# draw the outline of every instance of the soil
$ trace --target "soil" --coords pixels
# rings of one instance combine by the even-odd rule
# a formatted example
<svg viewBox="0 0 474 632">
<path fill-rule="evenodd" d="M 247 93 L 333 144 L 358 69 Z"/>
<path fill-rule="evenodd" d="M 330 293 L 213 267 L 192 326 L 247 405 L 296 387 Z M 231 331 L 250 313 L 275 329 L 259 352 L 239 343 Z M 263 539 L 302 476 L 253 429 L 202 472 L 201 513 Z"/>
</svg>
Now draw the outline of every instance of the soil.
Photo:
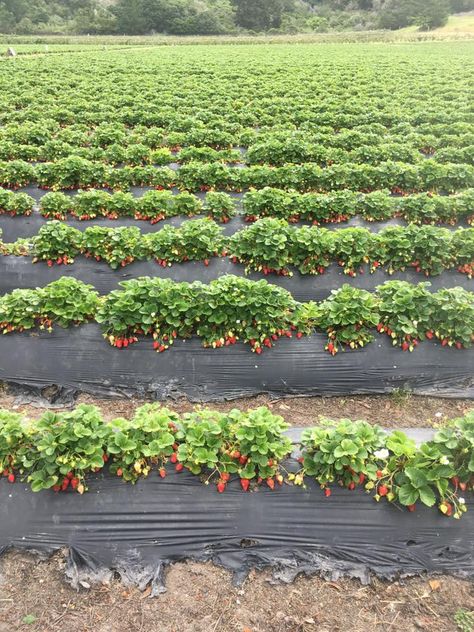
<svg viewBox="0 0 474 632">
<path fill-rule="evenodd" d="M 384 396 L 359 396 L 326 398 L 328 397 L 298 397 L 276 400 L 264 395 L 250 398 L 242 398 L 225 402 L 213 402 L 207 407 L 227 412 L 233 408 L 247 409 L 266 405 L 276 414 L 282 415 L 291 426 L 311 426 L 317 424 L 319 418 L 324 417 L 336 420 L 343 418 L 362 419 L 388 428 L 401 427 L 430 427 L 445 419 L 462 416 L 474 406 L 474 401 L 467 399 L 454 399 L 426 397 L 411 395 L 401 392 L 397 392 Z M 80 394 L 76 402 L 98 405 L 107 421 L 116 417 L 132 417 L 136 408 L 144 404 L 146 400 L 132 399 L 102 399 Z M 5 391 L 0 393 L 0 408 L 19 410 L 32 417 L 38 417 L 41 413 L 34 405 L 17 405 L 15 396 Z M 197 407 L 186 400 L 161 402 L 165 406 L 180 413 L 191 411 Z"/>
<path fill-rule="evenodd" d="M 10 553 L 2 561 L 0 604 L 0 632 L 12 632 L 28 630 L 32 632 L 314 632 L 386 632 L 391 630 L 398 632 L 449 632 L 458 630 L 454 617 L 459 610 L 474 611 L 474 585 L 470 582 L 443 576 L 435 579 L 420 578 L 386 583 L 375 580 L 369 587 L 352 580 L 341 580 L 335 583 L 315 578 L 300 578 L 290 585 L 271 585 L 269 574 L 252 572 L 241 588 L 232 587 L 230 573 L 213 565 L 190 562 L 175 564 L 169 569 L 167 579 L 168 592 L 155 599 L 149 598 L 149 593 L 127 588 L 118 581 L 77 592 L 65 583 L 63 573 L 64 557 L 59 553 L 45 563 L 25 554 Z"/>
</svg>

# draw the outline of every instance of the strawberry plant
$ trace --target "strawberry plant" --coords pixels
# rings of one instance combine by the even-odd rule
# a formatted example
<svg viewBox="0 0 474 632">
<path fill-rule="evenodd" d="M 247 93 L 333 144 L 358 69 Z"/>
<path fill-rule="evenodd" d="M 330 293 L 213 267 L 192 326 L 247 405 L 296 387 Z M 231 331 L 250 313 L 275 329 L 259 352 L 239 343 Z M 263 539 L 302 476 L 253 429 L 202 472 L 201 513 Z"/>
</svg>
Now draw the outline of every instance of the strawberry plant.
<svg viewBox="0 0 474 632">
<path fill-rule="evenodd" d="M 102 469 L 106 460 L 105 450 L 110 432 L 109 426 L 103 423 L 98 409 L 94 406 L 81 404 L 73 412 L 59 413 L 46 412 L 35 424 L 28 443 L 21 455 L 21 464 L 28 472 L 28 480 L 31 484 L 32 491 L 36 492 L 46 489 L 52 489 L 57 492 L 69 489 L 82 493 L 87 490 L 86 477 L 90 472 Z"/>
<path fill-rule="evenodd" d="M 412 351 L 425 337 L 429 339 L 433 337 L 433 333 L 430 328 L 435 308 L 435 299 L 428 289 L 430 283 L 421 283 L 415 286 L 403 281 L 392 281 L 378 287 L 377 294 L 380 299 L 379 307 L 380 319 L 377 329 L 380 333 L 386 333 L 392 340 L 393 345 L 399 345 L 405 351 Z"/>
<path fill-rule="evenodd" d="M 5 189 L 0 188 L 0 215 L 4 214 L 12 216 L 27 216 L 31 215 L 35 201 L 32 197 L 24 193 L 14 193 Z"/>
<path fill-rule="evenodd" d="M 52 192 L 46 194 L 41 198 L 40 205 L 40 211 L 43 217 L 50 218 L 57 220 L 64 220 L 67 218 L 67 214 L 71 212 L 74 206 L 74 199 L 60 192 Z"/>
<path fill-rule="evenodd" d="M 385 497 L 390 503 L 396 501 L 407 507 L 409 511 L 415 511 L 417 501 L 429 507 L 437 503 L 441 512 L 448 516 L 459 518 L 465 509 L 463 499 L 457 496 L 456 489 L 450 488 L 450 481 L 455 475 L 452 463 L 438 448 L 434 442 L 425 442 L 418 449 L 413 440 L 408 439 L 402 432 L 396 431 L 386 438 L 386 448 L 377 455 L 379 459 L 376 480 L 366 484 L 366 490 L 375 492 L 374 498 L 378 501 Z"/>
<path fill-rule="evenodd" d="M 273 415 L 267 408 L 262 407 L 245 413 L 238 410 L 233 410 L 226 414 L 205 410 L 184 415 L 177 437 L 181 443 L 177 454 L 178 464 L 188 469 L 194 474 L 205 474 L 205 482 L 215 481 L 219 493 L 224 492 L 231 479 L 232 474 L 238 475 L 242 489 L 247 492 L 253 479 L 259 484 L 264 483 L 273 490 L 275 483 L 283 484 L 283 476 L 280 470 L 281 461 L 291 452 L 291 441 L 282 435 L 287 426 L 281 417 Z"/>
<path fill-rule="evenodd" d="M 0 162 L 0 186 L 15 189 L 25 186 L 31 183 L 35 180 L 35 168 L 27 162 L 18 160 L 7 162 Z"/>
<path fill-rule="evenodd" d="M 292 265 L 296 266 L 301 274 L 323 274 L 334 256 L 334 250 L 335 246 L 334 233 L 324 228 L 308 227 L 303 227 L 299 229 L 292 229 L 290 237 L 290 258 Z"/>
<path fill-rule="evenodd" d="M 261 271 L 266 275 L 270 273 L 289 275 L 288 267 L 291 262 L 289 255 L 289 241 L 292 236 L 286 220 L 266 218 L 257 221 L 250 227 L 233 235 L 229 241 L 229 253 L 234 263 L 241 262 L 246 265 L 246 271 L 251 270 Z"/>
<path fill-rule="evenodd" d="M 225 255 L 225 241 L 222 234 L 222 229 L 210 219 L 198 219 L 183 223 L 179 229 L 168 225 L 154 233 L 147 234 L 143 240 L 143 247 L 147 255 L 153 258 L 162 266 L 170 265 L 174 262 L 193 261 L 191 260 L 203 261 L 207 266 L 211 257 Z"/>
<path fill-rule="evenodd" d="M 209 191 L 206 196 L 204 206 L 204 210 L 210 218 L 223 223 L 227 223 L 230 219 L 236 215 L 236 207 L 235 200 L 229 195 L 225 193 Z"/>
<path fill-rule="evenodd" d="M 3 334 L 10 333 L 16 331 L 20 332 L 31 329 L 36 326 L 36 320 L 40 312 L 42 294 L 40 290 L 22 289 L 15 289 L 10 294 L 6 294 L 0 297 L 0 328 Z"/>
<path fill-rule="evenodd" d="M 37 236 L 33 238 L 33 253 L 34 257 L 33 262 L 42 261 L 46 261 L 48 266 L 74 263 L 74 258 L 80 253 L 82 233 L 75 228 L 54 220 L 46 224 L 41 227 Z"/>
<path fill-rule="evenodd" d="M 296 484 L 302 484 L 304 476 L 314 477 L 317 482 L 325 491 L 326 496 L 331 495 L 329 484 L 336 483 L 352 490 L 358 485 L 363 485 L 368 479 L 375 479 L 378 467 L 374 453 L 385 445 L 385 435 L 381 428 L 363 421 L 352 422 L 346 419 L 336 424 L 329 420 L 322 420 L 319 426 L 304 431 L 301 438 L 302 450 L 302 470 L 292 477 Z"/>
<path fill-rule="evenodd" d="M 378 307 L 378 300 L 372 293 L 345 284 L 340 289 L 331 291 L 330 297 L 319 305 L 318 326 L 327 331 L 329 339 L 325 349 L 334 356 L 344 345 L 354 349 L 364 346 L 373 340 L 373 335 L 369 330 L 379 324 L 380 318 Z"/>
<path fill-rule="evenodd" d="M 393 226 L 383 229 L 378 235 L 379 253 L 378 258 L 380 264 L 386 266 L 389 273 L 392 274 L 394 270 L 403 270 L 407 267 L 413 267 L 418 272 L 424 272 L 425 276 L 441 274 L 444 270 L 453 267 L 455 256 L 452 249 L 452 233 L 448 229 L 432 226 L 419 227 L 414 225 L 405 227 Z"/>
<path fill-rule="evenodd" d="M 135 214 L 135 219 L 145 220 L 149 221 L 153 224 L 173 215 L 174 215 L 174 197 L 171 191 L 149 191 L 136 201 L 137 203 Z"/>
<path fill-rule="evenodd" d="M 74 202 L 71 211 L 72 215 L 81 220 L 86 220 L 93 219 L 97 217 L 105 217 L 108 213 L 108 208 L 110 196 L 107 192 L 91 190 L 89 191 L 79 191 L 78 195 L 74 198 Z"/>
<path fill-rule="evenodd" d="M 470 347 L 474 339 L 474 307 L 473 294 L 460 287 L 446 289 L 441 289 L 433 295 L 434 301 L 434 309 L 430 329 L 441 342 L 442 346 L 454 346 L 459 349 Z"/>
<path fill-rule="evenodd" d="M 473 490 L 474 486 L 474 414 L 472 410 L 465 415 L 465 417 L 452 420 L 443 425 L 436 433 L 432 442 L 429 442 L 438 449 L 442 460 L 453 468 L 455 475 L 451 478 L 450 482 L 453 487 L 455 492 L 462 493 L 468 490 Z"/>
<path fill-rule="evenodd" d="M 40 290 L 40 303 L 38 317 L 40 329 L 47 328 L 50 332 L 54 322 L 66 329 L 69 325 L 79 325 L 93 319 L 100 302 L 98 295 L 91 285 L 87 285 L 80 281 L 69 277 L 63 277 Z"/>
<path fill-rule="evenodd" d="M 130 420 L 121 418 L 113 420 L 107 444 L 107 453 L 113 457 L 110 467 L 111 473 L 121 477 L 126 481 L 136 482 L 140 477 L 146 477 L 155 468 L 163 479 L 166 475 L 165 465 L 169 461 L 176 462 L 176 451 L 178 447 L 176 439 L 178 416 L 168 409 L 156 404 L 146 404 L 136 410 L 134 417 Z"/>
<path fill-rule="evenodd" d="M 81 246 L 81 251 L 88 258 L 95 258 L 97 261 L 104 260 L 114 269 L 125 266 L 131 263 L 135 260 L 143 257 L 143 247 L 140 230 L 135 226 L 111 228 L 102 226 L 92 226 L 87 228 L 82 235 Z"/>
<path fill-rule="evenodd" d="M 464 229 L 460 228 L 452 234 L 452 250 L 454 254 L 458 268 L 458 271 L 464 273 L 471 279 L 474 275 L 474 228 Z"/>
<path fill-rule="evenodd" d="M 377 259 L 377 236 L 364 228 L 348 228 L 341 231 L 335 231 L 333 239 L 334 241 L 334 255 L 339 265 L 344 268 L 344 273 L 352 277 L 356 276 L 358 272 L 363 273 L 363 266 L 368 263 Z"/>
<path fill-rule="evenodd" d="M 10 483 L 14 483 L 16 479 L 16 472 L 20 464 L 18 458 L 19 452 L 26 442 L 28 435 L 28 430 L 21 414 L 0 409 L 0 474 L 7 478 Z"/>
<path fill-rule="evenodd" d="M 133 217 L 135 212 L 135 206 L 137 201 L 130 192 L 129 193 L 118 191 L 109 197 L 106 206 L 106 216 L 110 219 L 116 219 L 120 217 Z"/>
</svg>

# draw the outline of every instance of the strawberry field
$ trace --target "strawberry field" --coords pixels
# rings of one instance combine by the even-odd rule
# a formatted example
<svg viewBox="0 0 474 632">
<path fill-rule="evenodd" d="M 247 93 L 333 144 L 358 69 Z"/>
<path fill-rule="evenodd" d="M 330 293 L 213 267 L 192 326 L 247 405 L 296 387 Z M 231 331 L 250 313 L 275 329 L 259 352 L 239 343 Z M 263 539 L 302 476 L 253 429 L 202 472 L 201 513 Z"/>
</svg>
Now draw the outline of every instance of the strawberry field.
<svg viewBox="0 0 474 632">
<path fill-rule="evenodd" d="M 44 404 L 72 403 L 78 394 L 211 401 L 265 393 L 277 396 L 404 392 L 474 399 L 474 119 L 472 111 L 473 43 L 454 43 L 197 46 L 75 50 L 3 60 L 0 80 L 0 381 Z M 131 419 L 120 417 L 106 423 L 97 407 L 82 405 L 67 413 L 47 413 L 34 419 L 0 409 L 0 495 L 6 492 L 28 517 L 24 541 L 35 540 L 35 498 L 48 499 L 60 514 L 75 498 L 86 521 L 103 512 L 100 503 L 133 503 L 133 483 L 145 506 L 173 503 L 177 490 L 190 488 L 178 502 L 184 525 L 218 513 L 219 533 L 203 554 L 206 529 L 191 544 L 184 535 L 147 560 L 150 528 L 137 523 L 138 565 L 159 593 L 162 571 L 155 570 L 178 556 L 217 560 L 227 567 L 268 563 L 264 554 L 240 551 L 252 530 L 228 521 L 234 509 L 257 516 L 259 501 L 274 516 L 295 506 L 279 523 L 277 539 L 258 518 L 253 526 L 270 558 L 285 567 L 285 537 L 295 568 L 322 569 L 327 555 L 343 574 L 360 565 L 387 578 L 397 572 L 452 571 L 474 576 L 472 537 L 464 538 L 453 518 L 468 522 L 474 477 L 472 413 L 451 421 L 421 441 L 408 432 L 388 432 L 358 420 L 326 421 L 293 437 L 283 419 L 266 408 L 220 413 L 209 408 L 181 416 L 156 404 L 146 404 Z M 358 525 L 353 535 L 340 528 L 347 547 L 325 543 L 309 528 L 326 511 L 329 523 L 343 524 L 338 513 L 349 490 Z M 123 529 L 116 559 L 81 534 L 71 555 L 73 567 L 87 566 L 73 557 L 84 549 L 109 568 L 126 562 L 127 537 Z M 367 541 L 359 500 L 376 528 L 389 521 L 391 536 Z M 53 551 L 72 538 L 65 516 L 48 533 Z M 406 550 L 417 524 L 429 535 L 412 557 Z M 8 528 L 0 546 L 18 545 L 9 514 L 0 513 Z M 160 516 L 165 532 L 174 532 L 176 517 Z M 302 525 L 301 543 L 290 536 L 292 520 Z M 442 547 L 451 539 L 459 547 L 451 560 Z M 378 566 L 368 553 L 373 546 L 386 561 Z M 220 548 L 230 529 L 235 536 L 227 551 Z M 111 528 L 105 511 L 104 534 Z M 359 559 L 347 552 L 360 547 Z"/>
</svg>

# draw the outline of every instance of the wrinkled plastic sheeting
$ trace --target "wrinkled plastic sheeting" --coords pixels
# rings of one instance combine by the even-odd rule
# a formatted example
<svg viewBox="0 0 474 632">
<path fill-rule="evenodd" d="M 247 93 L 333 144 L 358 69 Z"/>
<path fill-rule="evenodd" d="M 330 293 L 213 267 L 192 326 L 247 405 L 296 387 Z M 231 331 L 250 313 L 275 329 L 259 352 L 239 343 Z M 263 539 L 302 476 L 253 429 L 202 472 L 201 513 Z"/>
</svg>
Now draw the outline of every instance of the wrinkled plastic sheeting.
<svg viewBox="0 0 474 632">
<path fill-rule="evenodd" d="M 385 502 L 377 503 L 362 490 L 350 491 L 335 487 L 331 498 L 325 498 L 319 487 L 310 481 L 306 489 L 286 485 L 273 491 L 263 488 L 251 493 L 242 493 L 238 479 L 232 480 L 224 494 L 218 494 L 214 485 L 206 486 L 190 474 L 171 471 L 163 481 L 155 474 L 133 486 L 105 473 L 94 475 L 89 481 L 89 491 L 82 496 L 74 493 L 32 492 L 22 484 L 11 485 L 0 481 L 0 551 L 19 549 L 47 555 L 64 548 L 68 549 L 67 575 L 74 587 L 110 579 L 114 571 L 127 584 L 144 588 L 151 582 L 154 596 L 164 591 L 166 566 L 174 562 L 188 560 L 211 561 L 233 572 L 236 584 L 242 582 L 251 569 L 271 569 L 275 581 L 291 582 L 297 575 L 318 575 L 333 581 L 346 576 L 368 583 L 373 575 L 385 579 L 422 574 L 451 574 L 466 578 L 474 578 L 474 514 L 471 499 L 467 499 L 470 508 L 460 521 L 446 518 L 435 508 L 419 507 L 414 514 Z M 297 463 L 291 462 L 290 469 L 297 469 Z"/>
<path fill-rule="evenodd" d="M 386 336 L 377 335 L 374 341 L 361 350 L 342 352 L 332 357 L 324 349 L 327 338 L 319 333 L 299 340 L 283 338 L 271 349 L 258 356 L 250 351 L 248 345 L 241 344 L 216 350 L 203 348 L 199 339 L 177 341 L 166 353 L 156 354 L 149 337 L 124 350 L 113 348 L 104 340 L 98 325 L 90 324 L 78 328 L 62 329 L 57 327 L 51 335 L 46 332 L 4 335 L 0 337 L 0 381 L 27 389 L 30 394 L 52 401 L 65 401 L 80 391 L 99 396 L 125 397 L 136 396 L 158 400 L 186 397 L 192 401 L 216 401 L 266 393 L 273 397 L 308 395 L 384 394 L 397 388 L 410 390 L 414 393 L 435 396 L 474 398 L 474 350 L 443 349 L 439 343 L 424 342 L 411 355 L 393 347 Z"/>
<path fill-rule="evenodd" d="M 229 258 L 210 258 L 208 267 L 202 262 L 177 263 L 170 267 L 163 268 L 153 261 L 137 261 L 125 267 L 114 270 L 105 262 L 98 262 L 78 256 L 73 265 L 48 267 L 45 263 L 32 263 L 32 258 L 8 256 L 2 256 L 0 260 L 0 295 L 10 292 L 17 288 L 32 288 L 44 286 L 62 277 L 73 277 L 94 286 L 101 294 L 106 294 L 118 288 L 120 282 L 143 276 L 166 278 L 179 282 L 189 282 L 198 281 L 208 283 L 227 274 L 244 277 L 254 281 L 264 280 L 287 290 L 297 301 L 324 300 L 330 295 L 331 291 L 347 283 L 359 288 L 374 291 L 376 287 L 390 280 L 402 280 L 415 284 L 428 280 L 424 276 L 411 269 L 391 275 L 382 271 L 370 274 L 368 266 L 365 266 L 365 275 L 358 274 L 355 278 L 344 275 L 342 267 L 332 263 L 323 275 L 303 275 L 295 270 L 293 277 L 285 277 L 274 275 L 265 276 L 261 273 L 253 272 L 246 275 L 244 266 L 240 264 L 233 264 Z M 461 287 L 474 292 L 474 280 L 455 270 L 447 270 L 440 275 L 430 278 L 430 290 L 434 292 L 442 288 Z"/>
</svg>

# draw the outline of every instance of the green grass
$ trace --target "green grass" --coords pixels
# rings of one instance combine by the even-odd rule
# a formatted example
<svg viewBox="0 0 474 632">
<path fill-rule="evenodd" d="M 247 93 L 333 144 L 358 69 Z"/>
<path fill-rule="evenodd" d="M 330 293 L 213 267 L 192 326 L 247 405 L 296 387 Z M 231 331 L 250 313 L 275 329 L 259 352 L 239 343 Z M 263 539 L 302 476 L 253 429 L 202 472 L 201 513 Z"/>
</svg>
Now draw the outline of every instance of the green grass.
<svg viewBox="0 0 474 632">
<path fill-rule="evenodd" d="M 474 38 L 474 16 L 468 16 L 469 20 L 458 16 L 452 16 L 447 26 L 442 29 L 430 32 L 420 32 L 415 27 L 396 31 L 332 32 L 334 33 L 310 33 L 294 35 L 228 36 L 167 36 L 163 35 L 149 36 L 84 36 L 38 35 L 22 36 L 0 35 L 0 57 L 10 45 L 20 54 L 42 54 L 56 52 L 68 53 L 72 51 L 145 46 L 209 45 L 231 44 L 235 45 L 256 44 L 294 44 L 317 43 L 361 43 L 384 42 L 405 43 L 431 41 L 447 41 Z M 465 27 L 461 28 L 462 23 Z"/>
</svg>

